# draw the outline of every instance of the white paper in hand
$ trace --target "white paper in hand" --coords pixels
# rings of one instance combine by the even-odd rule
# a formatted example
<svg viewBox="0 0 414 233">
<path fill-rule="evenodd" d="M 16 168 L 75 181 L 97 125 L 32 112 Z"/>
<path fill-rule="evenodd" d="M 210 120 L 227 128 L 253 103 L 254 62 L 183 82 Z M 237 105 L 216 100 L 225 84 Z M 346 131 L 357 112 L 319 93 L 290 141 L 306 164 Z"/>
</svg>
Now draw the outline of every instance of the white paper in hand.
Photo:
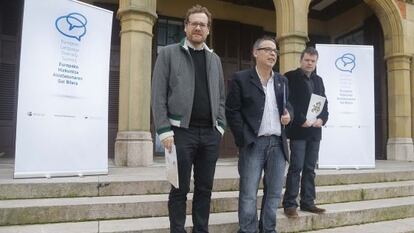
<svg viewBox="0 0 414 233">
<path fill-rule="evenodd" d="M 178 169 L 177 159 L 176 148 L 174 144 L 172 147 L 171 154 L 166 148 L 165 151 L 166 171 L 166 177 L 167 179 L 174 187 L 178 189 L 179 188 Z"/>
<path fill-rule="evenodd" d="M 313 94 L 312 93 L 310 100 L 307 112 L 306 118 L 312 125 L 316 120 L 318 115 L 322 112 L 326 99 L 325 97 L 319 95 Z"/>
</svg>

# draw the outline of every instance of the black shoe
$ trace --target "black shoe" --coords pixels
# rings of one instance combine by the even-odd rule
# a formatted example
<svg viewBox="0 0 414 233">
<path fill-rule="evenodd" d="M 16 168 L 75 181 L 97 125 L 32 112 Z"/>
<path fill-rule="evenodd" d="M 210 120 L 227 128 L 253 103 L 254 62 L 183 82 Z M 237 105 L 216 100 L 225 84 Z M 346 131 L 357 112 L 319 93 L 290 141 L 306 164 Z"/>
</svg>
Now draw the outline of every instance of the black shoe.
<svg viewBox="0 0 414 233">
<path fill-rule="evenodd" d="M 322 214 L 327 210 L 325 209 L 314 206 L 310 206 L 312 207 L 300 207 L 301 210 L 304 211 L 313 213 L 318 214 Z"/>
<path fill-rule="evenodd" d="M 284 208 L 284 212 L 287 217 L 290 218 L 298 218 L 299 216 L 295 207 L 290 207 L 292 208 Z"/>
</svg>

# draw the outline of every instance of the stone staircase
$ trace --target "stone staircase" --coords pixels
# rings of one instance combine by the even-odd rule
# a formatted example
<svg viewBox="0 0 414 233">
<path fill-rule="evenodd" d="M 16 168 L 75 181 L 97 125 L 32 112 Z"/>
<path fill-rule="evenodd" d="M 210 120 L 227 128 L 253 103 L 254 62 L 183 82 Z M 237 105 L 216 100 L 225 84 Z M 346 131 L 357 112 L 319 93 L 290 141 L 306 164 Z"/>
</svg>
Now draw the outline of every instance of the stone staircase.
<svg viewBox="0 0 414 233">
<path fill-rule="evenodd" d="M 76 178 L 28 179 L 12 180 L 12 167 L 0 167 L 0 204 L 0 233 L 96 233 L 169 232 L 167 204 L 169 185 L 164 179 L 164 170 L 162 161 L 151 167 L 141 168 L 121 168 L 111 167 L 109 176 L 96 176 Z M 405 162 L 377 161 L 377 168 L 372 170 L 317 170 L 317 204 L 328 210 L 324 215 L 318 215 L 299 211 L 299 218 L 293 220 L 284 217 L 282 209 L 278 209 L 277 224 L 278 232 L 288 232 L 341 233 L 364 232 L 405 233 L 414 232 L 414 163 Z M 221 232 L 226 233 L 237 232 L 238 184 L 237 166 L 235 161 L 221 161 L 217 168 L 211 207 L 210 232 Z M 189 198 L 187 213 L 191 214 L 191 194 Z M 191 217 L 189 214 L 187 220 L 188 229 L 191 229 Z M 263 195 L 259 190 L 259 202 Z"/>
</svg>

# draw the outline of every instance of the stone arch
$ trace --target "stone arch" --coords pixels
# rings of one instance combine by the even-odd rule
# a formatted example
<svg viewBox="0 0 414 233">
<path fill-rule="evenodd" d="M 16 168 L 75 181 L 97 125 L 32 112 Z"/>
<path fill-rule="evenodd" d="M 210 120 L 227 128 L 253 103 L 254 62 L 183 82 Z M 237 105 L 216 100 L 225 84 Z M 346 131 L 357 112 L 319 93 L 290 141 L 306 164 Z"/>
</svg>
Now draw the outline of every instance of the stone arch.
<svg viewBox="0 0 414 233">
<path fill-rule="evenodd" d="M 396 1 L 384 0 L 364 0 L 365 3 L 374 11 L 380 22 L 383 30 L 384 36 L 385 59 L 387 63 L 388 97 L 388 126 L 387 159 L 396 160 L 414 161 L 414 152 L 412 136 L 414 129 L 414 121 L 413 117 L 414 111 L 414 106 L 412 101 L 413 91 L 412 85 L 413 81 L 410 76 L 412 55 L 407 50 L 406 37 L 403 25 L 403 14 Z"/>
<path fill-rule="evenodd" d="M 385 56 L 388 57 L 397 54 L 402 54 L 405 52 L 404 39 L 404 32 L 402 22 L 402 18 L 400 10 L 395 1 L 385 0 L 364 0 L 365 3 L 374 11 L 380 22 L 382 26 L 384 35 L 385 51 Z"/>
<path fill-rule="evenodd" d="M 388 159 L 403 160 L 414 160 L 414 150 L 412 136 L 414 133 L 414 101 L 414 85 L 410 84 L 414 82 L 414 77 L 410 77 L 411 73 L 412 59 L 407 42 L 408 35 L 405 34 L 404 21 L 405 13 L 399 4 L 396 0 L 362 0 L 375 14 L 379 20 L 384 34 L 385 59 L 387 64 L 388 102 L 388 131 L 387 154 Z M 308 39 L 308 17 L 309 7 L 311 0 L 298 1 L 284 0 L 273 0 L 276 11 L 277 39 L 279 43 L 281 53 L 280 58 L 280 69 L 282 73 L 288 70 L 295 68 L 301 52 L 305 46 Z"/>
<path fill-rule="evenodd" d="M 291 32 L 295 32 L 303 35 L 302 36 L 307 38 L 307 20 L 305 24 L 301 23 L 302 18 L 296 17 L 291 17 L 296 15 L 301 14 L 307 19 L 307 18 L 309 7 L 311 0 L 300 1 L 282 0 L 273 0 L 275 7 L 277 20 L 276 23 L 276 29 L 278 38 L 281 39 L 291 34 Z M 302 30 L 298 31 L 298 26 Z"/>
<path fill-rule="evenodd" d="M 399 8 L 395 1 L 385 0 L 363 0 L 375 13 L 379 20 L 382 26 L 384 34 L 385 51 L 386 57 L 395 54 L 401 54 L 405 52 L 404 39 L 404 32 L 402 22 L 402 16 Z M 282 40 L 286 37 L 290 37 L 293 32 L 297 36 L 308 38 L 308 30 L 307 17 L 311 0 L 300 1 L 282 0 L 273 0 L 276 11 L 276 28 L 278 40 Z M 306 17 L 305 23 L 301 22 L 304 19 L 300 17 L 288 17 L 291 16 L 297 16 L 302 15 Z"/>
</svg>

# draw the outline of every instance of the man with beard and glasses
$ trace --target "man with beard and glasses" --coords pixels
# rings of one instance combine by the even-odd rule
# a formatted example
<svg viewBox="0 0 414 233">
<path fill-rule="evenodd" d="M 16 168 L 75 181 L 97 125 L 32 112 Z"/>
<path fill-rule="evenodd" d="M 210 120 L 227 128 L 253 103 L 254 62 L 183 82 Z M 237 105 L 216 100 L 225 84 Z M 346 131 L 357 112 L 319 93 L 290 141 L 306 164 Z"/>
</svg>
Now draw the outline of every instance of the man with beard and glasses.
<svg viewBox="0 0 414 233">
<path fill-rule="evenodd" d="M 222 64 L 218 55 L 208 48 L 205 42 L 211 26 L 211 13 L 204 7 L 197 5 L 187 11 L 184 29 L 186 36 L 180 43 L 167 46 L 161 49 L 158 55 L 154 69 L 152 88 L 152 106 L 155 128 L 165 149 L 171 151 L 174 144 L 176 148 L 178 166 L 179 188 L 171 187 L 168 203 L 170 226 L 170 232 L 179 233 L 185 232 L 186 206 L 187 195 L 190 189 L 190 182 L 192 166 L 194 173 L 194 191 L 192 207 L 193 232 L 208 232 L 208 228 L 211 194 L 216 164 L 219 153 L 219 147 L 225 126 L 225 100 Z"/>
</svg>

